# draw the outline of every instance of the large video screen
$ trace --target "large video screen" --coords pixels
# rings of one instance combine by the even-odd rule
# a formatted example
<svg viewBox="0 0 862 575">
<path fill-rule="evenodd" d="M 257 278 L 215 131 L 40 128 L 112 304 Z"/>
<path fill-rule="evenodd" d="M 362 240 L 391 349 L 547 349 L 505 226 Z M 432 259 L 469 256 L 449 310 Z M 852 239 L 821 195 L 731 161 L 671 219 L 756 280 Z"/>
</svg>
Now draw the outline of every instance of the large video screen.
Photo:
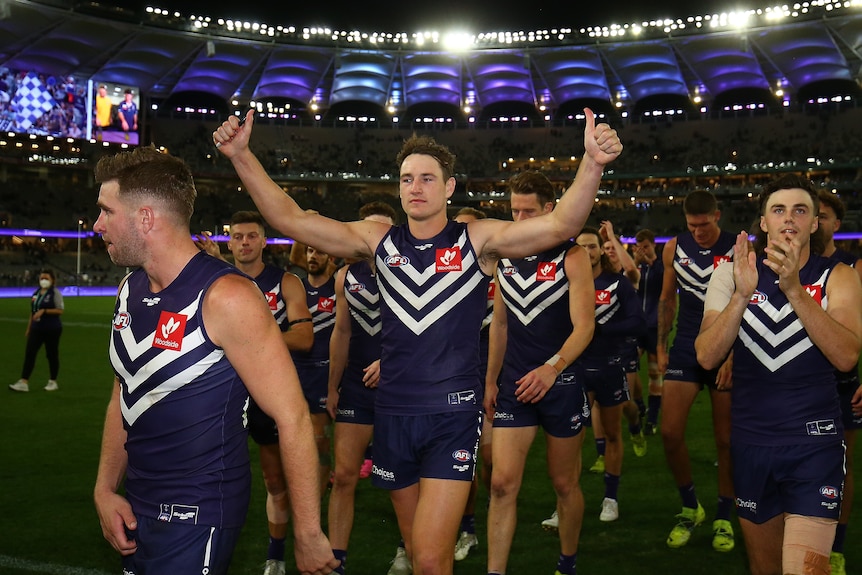
<svg viewBox="0 0 862 575">
<path fill-rule="evenodd" d="M 16 70 L 0 66 L 0 131 L 61 137 L 82 138 L 86 137 L 88 112 L 88 95 L 87 82 L 73 76 L 58 76 L 42 74 L 36 72 Z"/>
<path fill-rule="evenodd" d="M 90 85 L 90 96 L 92 101 L 91 112 L 91 121 L 88 125 L 88 139 L 117 143 L 124 143 L 136 146 L 139 142 L 140 96 L 138 87 L 95 80 L 91 80 Z"/>
</svg>

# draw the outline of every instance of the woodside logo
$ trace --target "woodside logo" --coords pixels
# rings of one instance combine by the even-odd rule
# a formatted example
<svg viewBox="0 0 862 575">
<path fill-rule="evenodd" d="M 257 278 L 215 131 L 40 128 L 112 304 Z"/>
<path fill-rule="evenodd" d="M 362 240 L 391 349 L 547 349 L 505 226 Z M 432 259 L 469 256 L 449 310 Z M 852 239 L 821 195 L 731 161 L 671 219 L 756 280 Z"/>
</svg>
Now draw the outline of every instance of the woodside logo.
<svg viewBox="0 0 862 575">
<path fill-rule="evenodd" d="M 438 273 L 443 272 L 462 271 L 462 264 L 460 248 L 456 246 L 451 248 L 441 249 L 436 250 L 436 270 Z"/>
<path fill-rule="evenodd" d="M 556 276 L 557 266 L 555 262 L 540 262 L 537 267 L 536 276 L 536 281 L 554 281 Z"/>
<path fill-rule="evenodd" d="M 162 311 L 157 325 L 153 341 L 152 346 L 158 348 L 177 351 L 181 351 L 187 318 L 185 315 Z"/>
</svg>

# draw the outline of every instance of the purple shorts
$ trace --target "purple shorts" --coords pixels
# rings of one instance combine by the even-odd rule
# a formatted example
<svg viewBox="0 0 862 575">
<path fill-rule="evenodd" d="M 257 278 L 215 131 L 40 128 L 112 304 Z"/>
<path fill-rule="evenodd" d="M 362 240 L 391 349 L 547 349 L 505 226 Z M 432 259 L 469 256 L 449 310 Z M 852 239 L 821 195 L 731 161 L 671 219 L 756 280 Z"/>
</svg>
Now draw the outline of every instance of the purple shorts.
<svg viewBox="0 0 862 575">
<path fill-rule="evenodd" d="M 843 490 L 845 455 L 845 446 L 839 435 L 834 440 L 821 442 L 774 446 L 758 446 L 732 441 L 731 446 L 734 488 L 738 516 L 758 524 L 763 523 L 781 514 L 787 513 L 838 520 Z"/>
<path fill-rule="evenodd" d="M 507 427 L 511 428 L 541 426 L 548 435 L 562 438 L 578 436 L 589 417 L 589 409 L 581 378 L 578 371 L 566 371 L 560 375 L 544 397 L 538 403 L 521 403 L 514 395 L 515 387 L 513 383 L 502 385 L 498 393 L 493 423 L 493 427 Z"/>
<path fill-rule="evenodd" d="M 374 424 L 375 409 L 374 408 L 376 388 L 367 388 L 361 385 L 354 385 L 342 385 L 340 391 L 336 413 L 336 422 L 370 425 Z"/>
<path fill-rule="evenodd" d="M 137 552 L 122 558 L 123 573 L 129 575 L 143 575 L 155 573 L 207 573 L 211 575 L 227 575 L 233 552 L 240 535 L 241 527 L 223 529 L 200 525 L 178 524 L 137 515 L 137 529 L 133 531 L 127 530 L 127 535 L 137 541 Z"/>
<path fill-rule="evenodd" d="M 711 370 L 707 370 L 696 363 L 692 364 L 688 362 L 680 361 L 673 353 L 671 349 L 667 368 L 664 374 L 664 380 L 673 380 L 693 383 L 698 385 L 700 389 L 716 389 L 716 378 L 718 373 L 717 369 Z"/>
<path fill-rule="evenodd" d="M 587 393 L 592 393 L 596 402 L 601 406 L 606 407 L 615 406 L 626 402 L 631 398 L 625 369 L 620 365 L 610 365 L 599 368 L 587 368 L 583 370 L 584 376 L 584 387 Z"/>
<path fill-rule="evenodd" d="M 326 413 L 326 403 L 328 392 L 329 362 L 320 362 L 320 365 L 297 365 L 296 367 L 303 393 L 308 404 L 310 413 Z"/>
<path fill-rule="evenodd" d="M 483 414 L 477 410 L 406 416 L 379 414 L 375 416 L 373 437 L 374 453 L 374 463 L 372 471 L 372 482 L 374 486 L 392 490 L 408 487 L 416 483 L 422 478 L 427 478 L 472 481 L 474 475 Z"/>
</svg>

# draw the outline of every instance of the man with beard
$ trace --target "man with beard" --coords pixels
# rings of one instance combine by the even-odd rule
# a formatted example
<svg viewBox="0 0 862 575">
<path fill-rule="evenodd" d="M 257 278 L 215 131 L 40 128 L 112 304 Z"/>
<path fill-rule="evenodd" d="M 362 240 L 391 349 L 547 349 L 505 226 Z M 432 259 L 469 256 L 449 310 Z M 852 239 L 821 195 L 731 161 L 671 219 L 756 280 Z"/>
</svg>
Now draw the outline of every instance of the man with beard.
<svg viewBox="0 0 862 575">
<path fill-rule="evenodd" d="M 276 323 L 258 287 L 233 267 L 197 249 L 188 230 L 196 193 L 190 170 L 183 162 L 148 147 L 102 158 L 94 171 L 100 186 L 98 205 L 101 212 L 93 228 L 105 240 L 108 253 L 115 265 L 140 268 L 125 277 L 118 290 L 109 353 L 116 377 L 106 416 L 94 498 L 104 536 L 122 556 L 125 574 L 193 573 L 226 574 L 247 512 L 251 479 L 245 423 L 249 392 L 282 431 L 280 447 L 291 500 L 297 565 L 302 573 L 329 573 L 338 565 L 321 530 L 317 481 L 306 472 L 316 459 L 311 425 L 296 374 Z M 116 493 L 123 482 L 125 495 Z"/>
<path fill-rule="evenodd" d="M 327 401 L 330 353 L 329 348 L 331 335 L 335 324 L 335 308 L 336 298 L 335 281 L 331 268 L 332 256 L 313 247 L 306 246 L 307 276 L 301 280 L 305 290 L 307 309 L 311 316 L 314 335 L 314 341 L 310 351 L 292 351 L 291 355 L 295 364 L 311 417 L 319 460 L 318 470 L 321 494 L 329 482 L 331 466 L 331 446 L 328 429 L 332 421 L 327 411 Z"/>
</svg>

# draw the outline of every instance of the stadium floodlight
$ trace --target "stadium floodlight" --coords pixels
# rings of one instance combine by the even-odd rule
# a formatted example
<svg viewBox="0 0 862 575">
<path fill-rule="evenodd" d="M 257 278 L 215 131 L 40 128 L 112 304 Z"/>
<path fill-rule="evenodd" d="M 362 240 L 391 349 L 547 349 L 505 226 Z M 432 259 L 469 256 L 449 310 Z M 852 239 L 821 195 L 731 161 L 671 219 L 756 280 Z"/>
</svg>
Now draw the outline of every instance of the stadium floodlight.
<svg viewBox="0 0 862 575">
<path fill-rule="evenodd" d="M 473 45 L 473 37 L 470 33 L 461 31 L 462 32 L 450 32 L 443 35 L 443 45 L 446 50 L 452 52 L 462 52 L 467 50 Z"/>
</svg>

